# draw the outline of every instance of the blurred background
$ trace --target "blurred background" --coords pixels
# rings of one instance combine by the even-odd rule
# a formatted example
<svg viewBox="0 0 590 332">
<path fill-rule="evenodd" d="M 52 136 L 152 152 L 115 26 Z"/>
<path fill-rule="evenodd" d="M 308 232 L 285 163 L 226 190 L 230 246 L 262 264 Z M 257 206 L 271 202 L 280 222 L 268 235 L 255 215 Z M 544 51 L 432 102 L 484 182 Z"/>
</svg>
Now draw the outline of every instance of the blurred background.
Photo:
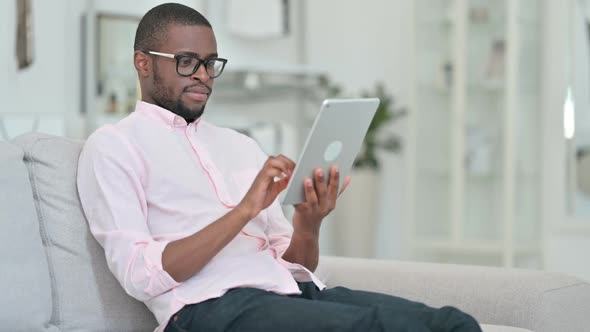
<svg viewBox="0 0 590 332">
<path fill-rule="evenodd" d="M 204 117 L 217 124 L 232 127 L 255 138 L 269 155 L 282 153 L 296 160 L 323 98 L 377 96 L 383 101 L 354 168 L 352 184 L 322 228 L 321 254 L 530 268 L 564 272 L 590 280 L 590 265 L 586 255 L 590 253 L 590 0 L 313 0 L 186 0 L 180 2 L 196 8 L 210 20 L 216 34 L 220 56 L 230 59 L 223 75 L 218 78 Z M 30 130 L 83 139 L 100 126 L 120 120 L 132 111 L 139 94 L 132 58 L 135 29 L 142 14 L 162 1 L 68 0 L 9 0 L 0 2 L 0 18 L 7 28 L 0 30 L 0 140 L 9 140 Z"/>
</svg>

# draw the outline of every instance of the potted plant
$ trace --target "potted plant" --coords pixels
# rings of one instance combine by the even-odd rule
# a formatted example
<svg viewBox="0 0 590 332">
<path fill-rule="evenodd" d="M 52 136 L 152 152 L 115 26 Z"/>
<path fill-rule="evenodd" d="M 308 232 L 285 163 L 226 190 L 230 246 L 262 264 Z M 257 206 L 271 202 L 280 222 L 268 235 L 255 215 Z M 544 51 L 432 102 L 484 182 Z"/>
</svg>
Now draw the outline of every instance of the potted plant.
<svg viewBox="0 0 590 332">
<path fill-rule="evenodd" d="M 376 97 L 380 99 L 380 103 L 363 142 L 362 148 L 354 163 L 354 168 L 367 168 L 379 171 L 380 165 L 377 155 L 378 150 L 393 152 L 399 152 L 401 149 L 401 139 L 397 134 L 383 132 L 384 126 L 406 115 L 406 110 L 402 108 L 394 109 L 394 96 L 388 95 L 382 83 L 377 83 L 375 89 L 372 93 L 367 92 L 363 93 L 363 97 Z"/>
</svg>

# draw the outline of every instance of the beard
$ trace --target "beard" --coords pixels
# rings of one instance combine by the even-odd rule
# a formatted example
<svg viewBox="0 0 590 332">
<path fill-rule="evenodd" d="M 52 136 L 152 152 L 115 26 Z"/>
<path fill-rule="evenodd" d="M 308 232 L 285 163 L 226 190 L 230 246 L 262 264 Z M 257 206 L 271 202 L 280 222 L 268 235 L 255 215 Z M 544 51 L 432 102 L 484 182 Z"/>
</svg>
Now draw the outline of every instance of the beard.
<svg viewBox="0 0 590 332">
<path fill-rule="evenodd" d="M 153 96 L 154 101 L 157 105 L 168 110 L 177 115 L 185 119 L 186 123 L 191 123 L 201 117 L 204 112 L 205 106 L 204 104 L 199 110 L 193 110 L 186 106 L 179 98 L 175 99 L 170 88 L 165 86 L 158 72 L 157 64 L 154 61 L 153 70 L 154 89 Z"/>
</svg>

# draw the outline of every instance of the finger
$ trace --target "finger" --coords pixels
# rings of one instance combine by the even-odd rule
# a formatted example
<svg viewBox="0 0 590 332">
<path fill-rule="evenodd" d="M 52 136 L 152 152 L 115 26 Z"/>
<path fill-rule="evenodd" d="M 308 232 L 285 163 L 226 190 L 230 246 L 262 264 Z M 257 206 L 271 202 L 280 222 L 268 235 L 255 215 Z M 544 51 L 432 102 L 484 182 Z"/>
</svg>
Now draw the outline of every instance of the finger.
<svg viewBox="0 0 590 332">
<path fill-rule="evenodd" d="M 280 160 L 285 163 L 288 167 L 289 168 L 294 169 L 296 164 L 295 163 L 294 161 L 284 155 L 281 154 L 275 157 L 278 160 Z"/>
<path fill-rule="evenodd" d="M 282 155 L 278 155 L 276 158 L 281 160 L 285 162 L 290 170 L 293 171 L 296 165 L 296 163 L 287 157 L 281 154 Z"/>
<path fill-rule="evenodd" d="M 325 211 L 329 205 L 327 194 L 328 196 L 327 182 L 325 178 L 324 171 L 321 169 L 317 169 L 314 171 L 315 179 L 315 190 L 317 195 L 318 201 L 319 206 L 321 211 Z"/>
<path fill-rule="evenodd" d="M 318 202 L 317 196 L 313 185 L 313 181 L 311 179 L 307 178 L 304 181 L 304 190 L 306 201 L 309 205 L 313 207 L 317 206 Z"/>
<path fill-rule="evenodd" d="M 280 189 L 280 191 L 284 190 L 287 186 L 292 176 L 288 175 L 281 178 L 279 176 L 278 180 L 275 181 L 275 183 Z M 275 179 L 277 179 L 276 176 Z"/>
<path fill-rule="evenodd" d="M 275 197 L 287 187 L 291 176 L 286 176 L 278 180 L 274 180 L 281 177 L 283 172 L 279 169 L 275 168 L 269 168 L 261 171 L 260 176 L 256 179 L 254 184 L 250 187 L 262 188 Z"/>
<path fill-rule="evenodd" d="M 345 190 L 347 188 L 351 181 L 351 177 L 349 176 L 348 175 L 345 179 L 342 189 L 340 191 L 339 195 L 341 195 Z"/>
<path fill-rule="evenodd" d="M 267 160 L 266 167 L 276 168 L 280 169 L 282 173 L 284 173 L 283 177 L 288 176 L 292 174 L 292 169 L 290 165 L 289 161 L 279 157 L 271 157 Z"/>
<path fill-rule="evenodd" d="M 260 171 L 255 180 L 255 182 L 260 183 L 264 183 L 267 185 L 272 182 L 276 182 L 274 179 L 278 177 L 282 178 L 284 173 L 280 168 L 273 167 L 272 165 L 268 164 L 261 170 Z"/>
<path fill-rule="evenodd" d="M 336 166 L 332 166 L 330 170 L 330 176 L 328 186 L 328 199 L 329 203 L 328 203 L 330 210 L 334 209 L 336 205 L 336 199 L 338 195 L 339 180 L 340 176 L 338 168 Z"/>
<path fill-rule="evenodd" d="M 284 179 L 274 182 L 270 183 L 269 187 L 271 192 L 272 192 L 272 195 L 276 197 L 279 194 L 284 190 L 285 190 L 288 185 L 289 178 L 284 178 Z"/>
</svg>

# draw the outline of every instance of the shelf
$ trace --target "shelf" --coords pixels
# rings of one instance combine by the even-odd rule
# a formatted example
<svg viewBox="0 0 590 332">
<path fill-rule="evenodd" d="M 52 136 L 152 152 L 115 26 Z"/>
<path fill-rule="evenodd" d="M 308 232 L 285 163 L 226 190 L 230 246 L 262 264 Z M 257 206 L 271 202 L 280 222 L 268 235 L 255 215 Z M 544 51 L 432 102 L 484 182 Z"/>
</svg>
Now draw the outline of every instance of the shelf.
<svg viewBox="0 0 590 332">
<path fill-rule="evenodd" d="M 302 93 L 312 99 L 318 94 L 319 80 L 326 73 L 314 67 L 302 65 L 269 64 L 265 65 L 248 66 L 239 64 L 235 64 L 226 69 L 221 77 L 216 82 L 216 90 L 214 96 L 215 100 L 245 100 L 263 98 L 276 97 L 280 98 L 286 94 L 291 94 Z"/>
<path fill-rule="evenodd" d="M 487 174 L 481 174 L 471 173 L 467 171 L 464 171 L 464 178 L 465 182 L 471 181 L 476 182 L 480 182 L 501 181 L 503 180 L 501 175 L 493 173 Z M 417 171 L 418 176 L 423 176 L 439 178 L 450 178 L 452 175 L 449 170 L 440 168 L 426 168 L 422 167 L 418 173 Z M 539 178 L 538 174 L 527 174 L 516 174 L 515 181 L 521 185 L 525 185 L 523 181 L 531 182 L 536 185 Z"/>
<path fill-rule="evenodd" d="M 448 168 L 444 168 L 440 167 L 439 168 L 431 167 L 421 167 L 419 172 L 418 174 L 427 176 L 442 177 L 450 177 L 451 175 L 450 171 Z"/>
<path fill-rule="evenodd" d="M 502 81 L 472 81 L 467 84 L 466 88 L 471 91 L 491 93 L 500 93 L 504 92 L 505 88 Z M 439 94 L 443 94 L 447 95 L 451 93 L 453 88 L 452 86 L 447 86 L 439 84 L 432 82 L 420 82 L 419 85 L 420 89 L 433 91 Z"/>
<path fill-rule="evenodd" d="M 433 82 L 423 82 L 419 83 L 419 88 L 423 90 L 428 90 L 441 94 L 447 95 L 451 93 L 452 89 L 452 87 L 441 85 L 443 84 L 437 84 Z"/>
<path fill-rule="evenodd" d="M 291 64 L 277 63 L 255 64 L 257 65 L 249 64 L 233 63 L 227 66 L 222 77 L 228 74 L 230 75 L 235 74 L 267 74 L 288 76 L 309 77 L 318 77 L 326 74 L 325 71 L 317 67 L 307 65 Z"/>
<path fill-rule="evenodd" d="M 431 256 L 435 260 L 444 260 L 448 257 L 513 266 L 520 259 L 539 254 L 541 245 L 538 241 L 540 194 L 540 167 L 537 161 L 539 150 L 538 138 L 540 129 L 532 117 L 538 113 L 540 93 L 536 71 L 540 66 L 539 51 L 541 36 L 535 26 L 542 21 L 539 5 L 527 2 L 518 4 L 518 10 L 504 3 L 479 0 L 463 2 L 417 1 L 414 25 L 416 32 L 413 72 L 417 77 L 413 87 L 415 120 L 412 131 L 410 146 L 414 147 L 411 195 L 409 205 L 412 213 L 408 215 L 410 228 L 419 230 L 411 234 L 410 244 L 417 254 Z M 504 40 L 506 45 L 517 48 L 518 52 L 512 53 L 497 46 L 496 40 Z M 505 118 L 506 107 L 514 107 L 515 114 Z M 510 242 L 504 241 L 505 230 L 514 234 Z M 514 92 L 515 106 L 507 97 Z M 515 34 L 512 28 L 511 23 L 516 23 Z"/>
<path fill-rule="evenodd" d="M 491 26 L 495 26 L 506 27 L 508 22 L 506 15 L 500 15 L 496 13 L 490 15 L 486 18 L 479 21 L 475 20 L 472 18 L 468 18 L 468 24 L 475 26 L 484 26 L 488 27 Z M 521 13 L 516 16 L 517 23 L 524 25 L 536 25 L 540 23 L 538 17 L 527 15 Z"/>
<path fill-rule="evenodd" d="M 483 81 L 473 81 L 468 83 L 467 86 L 468 89 L 473 91 L 486 92 L 490 92 L 497 93 L 502 92 L 506 89 L 505 88 L 502 81 L 498 80 L 490 80 L 486 81 L 482 80 Z"/>
<path fill-rule="evenodd" d="M 454 20 L 451 13 L 446 15 L 432 15 L 429 17 L 425 17 L 421 18 L 418 20 L 419 24 L 424 25 L 440 25 L 444 26 L 451 27 L 454 25 Z"/>
<path fill-rule="evenodd" d="M 502 177 L 500 175 L 492 173 L 487 174 L 483 174 L 471 173 L 467 171 L 464 172 L 465 176 L 465 181 L 467 184 L 467 181 L 481 182 L 498 181 L 502 181 Z"/>
<path fill-rule="evenodd" d="M 539 171 L 525 170 L 527 171 L 517 170 L 515 175 L 515 179 L 518 180 L 522 180 L 539 181 L 541 177 L 541 175 Z"/>
<path fill-rule="evenodd" d="M 425 26 L 443 26 L 449 28 L 454 27 L 455 23 L 455 20 L 452 14 L 448 14 L 446 15 L 433 15 L 429 17 L 423 17 L 418 20 L 418 24 Z M 494 15 L 489 18 L 482 21 L 478 21 L 471 19 L 468 20 L 468 25 L 476 27 L 489 28 L 490 26 L 501 27 L 505 27 L 507 23 L 506 17 L 497 15 Z M 517 16 L 517 22 L 522 26 L 536 26 L 540 24 L 539 19 L 522 15 Z"/>
<path fill-rule="evenodd" d="M 569 221 L 560 224 L 556 222 L 552 226 L 552 234 L 569 235 L 573 235 L 582 236 L 586 235 L 590 236 L 590 223 L 586 223 L 579 221 Z"/>
</svg>

